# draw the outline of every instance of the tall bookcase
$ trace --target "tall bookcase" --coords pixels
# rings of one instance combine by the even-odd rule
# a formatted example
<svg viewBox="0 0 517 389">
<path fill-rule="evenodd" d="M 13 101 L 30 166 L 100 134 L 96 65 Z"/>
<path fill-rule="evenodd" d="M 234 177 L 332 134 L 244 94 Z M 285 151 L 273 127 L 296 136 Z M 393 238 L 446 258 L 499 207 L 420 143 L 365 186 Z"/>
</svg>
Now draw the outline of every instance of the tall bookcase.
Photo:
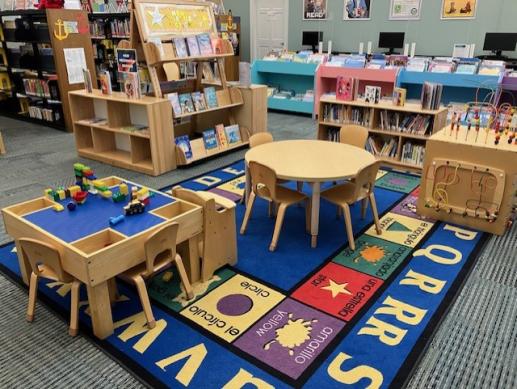
<svg viewBox="0 0 517 389">
<path fill-rule="evenodd" d="M 432 134 L 440 130 L 446 125 L 447 115 L 447 108 L 441 108 L 437 110 L 423 110 L 419 104 L 413 104 L 407 103 L 403 106 L 395 106 L 389 102 L 382 101 L 377 104 L 372 104 L 361 101 L 344 101 L 338 100 L 333 96 L 322 96 L 319 101 L 318 122 L 318 139 L 325 140 L 339 140 L 335 135 L 344 124 L 359 124 L 367 128 L 370 136 L 380 138 L 386 142 L 394 138 L 397 142 L 397 149 L 394 157 L 378 156 L 376 157 L 387 165 L 421 172 L 422 166 L 414 163 L 402 162 L 402 148 L 407 142 L 425 147 L 426 142 Z M 429 117 L 429 125 L 426 135 L 421 135 L 397 130 L 381 129 L 381 117 L 384 111 L 399 114 L 401 118 L 408 115 Z M 333 107 L 339 114 L 330 116 L 328 107 Z"/>
</svg>

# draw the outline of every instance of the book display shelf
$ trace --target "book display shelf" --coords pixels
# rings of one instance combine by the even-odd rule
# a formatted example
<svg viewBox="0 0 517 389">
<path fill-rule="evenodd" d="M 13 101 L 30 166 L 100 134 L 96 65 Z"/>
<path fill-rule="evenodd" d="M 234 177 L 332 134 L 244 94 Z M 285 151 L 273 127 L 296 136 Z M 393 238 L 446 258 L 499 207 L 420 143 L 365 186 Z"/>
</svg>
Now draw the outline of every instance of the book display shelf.
<svg viewBox="0 0 517 389">
<path fill-rule="evenodd" d="M 357 124 L 368 128 L 369 136 L 367 148 L 380 160 L 389 165 L 421 172 L 426 142 L 430 135 L 441 129 L 446 125 L 447 115 L 447 108 L 441 108 L 437 110 L 423 110 L 419 104 L 411 104 L 407 103 L 403 106 L 396 106 L 389 102 L 380 101 L 377 105 L 358 100 L 352 101 L 341 101 L 330 95 L 325 95 L 320 98 L 318 117 L 318 139 L 325 140 L 339 141 L 339 131 L 342 126 L 348 124 Z"/>
<path fill-rule="evenodd" d="M 67 96 L 68 91 L 83 88 L 82 84 L 70 84 L 67 76 L 57 76 L 67 74 L 64 53 L 65 48 L 83 48 L 87 66 L 93 76 L 95 72 L 89 34 L 63 32 L 63 23 L 75 22 L 78 29 L 87 28 L 87 16 L 86 11 L 55 9 L 29 10 L 5 11 L 0 13 L 0 20 L 3 33 L 2 50 L 5 56 L 0 72 L 0 76 L 7 81 L 3 92 L 7 97 L 0 110 L 3 115 L 53 127 L 58 129 L 72 131 L 72 124 Z"/>
<path fill-rule="evenodd" d="M 447 104 L 451 102 L 464 102 L 473 101 L 477 95 L 477 101 L 483 101 L 490 92 L 498 89 L 501 77 L 496 75 L 466 74 L 448 73 L 418 72 L 408 71 L 402 68 L 397 79 L 397 86 L 407 89 L 407 99 L 419 99 L 421 95 L 422 85 L 426 82 L 438 83 L 443 85 L 442 103 Z"/>
<path fill-rule="evenodd" d="M 317 114 L 320 104 L 320 98 L 326 94 L 336 94 L 337 77 L 352 78 L 358 80 L 358 91 L 359 95 L 364 95 L 365 87 L 368 85 L 380 87 L 382 96 L 381 97 L 391 97 L 397 82 L 397 76 L 400 69 L 378 69 L 356 68 L 339 67 L 324 65 L 320 65 L 316 71 L 315 88 L 315 98 L 314 113 Z"/>
<path fill-rule="evenodd" d="M 100 90 L 93 90 L 93 94 L 82 90 L 69 93 L 77 151 L 80 156 L 96 160 L 116 166 L 156 176 L 176 168 L 175 155 L 170 104 L 166 99 L 151 97 L 144 97 L 140 99 L 128 99 L 124 93 L 114 92 L 110 95 L 102 94 Z"/>
<path fill-rule="evenodd" d="M 287 91 L 295 95 L 303 95 L 309 90 L 314 90 L 314 77 L 318 64 L 314 63 L 306 63 L 275 61 L 260 60 L 255 60 L 251 67 L 251 79 L 252 83 L 268 85 L 270 89 L 274 88 L 280 91 Z M 312 114 L 314 107 L 314 101 L 313 97 L 309 100 L 304 99 L 288 98 L 284 96 L 279 97 L 271 93 L 268 97 L 268 108 L 286 111 Z"/>
</svg>

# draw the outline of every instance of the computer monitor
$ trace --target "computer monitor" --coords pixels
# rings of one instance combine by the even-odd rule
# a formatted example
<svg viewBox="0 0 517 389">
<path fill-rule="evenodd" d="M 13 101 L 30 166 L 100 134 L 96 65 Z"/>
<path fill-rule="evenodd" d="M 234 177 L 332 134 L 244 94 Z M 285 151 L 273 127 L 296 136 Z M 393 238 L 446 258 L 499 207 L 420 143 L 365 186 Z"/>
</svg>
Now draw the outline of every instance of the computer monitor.
<svg viewBox="0 0 517 389">
<path fill-rule="evenodd" d="M 488 51 L 494 52 L 496 56 L 501 57 L 502 51 L 514 51 L 516 47 L 517 41 L 517 33 L 486 33 L 484 43 L 483 50 Z"/>
<path fill-rule="evenodd" d="M 315 48 L 323 38 L 323 32 L 319 31 L 303 31 L 302 34 L 302 45 L 305 46 L 311 46 L 313 51 L 315 51 Z"/>
<path fill-rule="evenodd" d="M 404 40 L 405 34 L 404 32 L 379 32 L 379 48 L 385 48 L 389 49 L 388 54 L 393 54 L 395 48 L 403 48 L 404 44 Z"/>
</svg>

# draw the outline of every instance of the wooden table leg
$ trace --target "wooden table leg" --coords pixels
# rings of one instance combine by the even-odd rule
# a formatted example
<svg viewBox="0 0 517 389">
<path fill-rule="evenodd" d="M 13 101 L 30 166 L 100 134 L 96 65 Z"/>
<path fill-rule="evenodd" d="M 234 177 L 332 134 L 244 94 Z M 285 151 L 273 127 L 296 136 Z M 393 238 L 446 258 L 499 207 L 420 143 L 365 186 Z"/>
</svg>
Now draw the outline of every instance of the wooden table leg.
<svg viewBox="0 0 517 389">
<path fill-rule="evenodd" d="M 311 247 L 314 248 L 317 246 L 317 242 L 319 225 L 319 219 L 320 197 L 320 183 L 315 181 L 312 185 L 312 193 L 311 216 Z"/>
<path fill-rule="evenodd" d="M 30 278 L 32 271 L 29 261 L 24 256 L 20 246 L 16 240 L 16 246 L 19 264 L 20 270 L 21 275 L 24 283 L 28 286 L 30 281 Z"/>
<path fill-rule="evenodd" d="M 87 289 L 90 311 L 94 335 L 100 339 L 104 339 L 111 335 L 114 332 L 110 300 L 110 294 L 109 292 L 108 281 L 106 281 L 94 286 L 87 285 Z"/>
<path fill-rule="evenodd" d="M 182 259 L 187 271 L 190 282 L 192 284 L 200 280 L 201 276 L 201 268 L 200 255 L 198 247 L 198 241 L 203 236 L 199 235 L 181 243 L 178 247 L 178 252 Z"/>
<path fill-rule="evenodd" d="M 249 196 L 251 189 L 251 178 L 247 163 L 245 163 L 245 191 L 244 206 L 247 207 Z"/>
</svg>

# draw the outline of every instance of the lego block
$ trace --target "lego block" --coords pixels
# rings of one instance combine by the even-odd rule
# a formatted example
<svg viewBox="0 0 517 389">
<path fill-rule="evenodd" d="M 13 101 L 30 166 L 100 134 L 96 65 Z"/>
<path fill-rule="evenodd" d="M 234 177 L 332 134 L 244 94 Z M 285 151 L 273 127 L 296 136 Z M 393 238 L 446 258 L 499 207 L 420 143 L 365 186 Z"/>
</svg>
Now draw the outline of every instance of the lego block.
<svg viewBox="0 0 517 389">
<path fill-rule="evenodd" d="M 126 197 L 127 196 L 123 194 L 119 192 L 120 193 L 114 193 L 112 196 L 112 200 L 116 203 L 125 201 Z"/>
<path fill-rule="evenodd" d="M 110 190 L 107 190 L 103 191 L 99 192 L 99 193 L 103 198 L 108 199 L 112 197 L 112 192 Z"/>
<path fill-rule="evenodd" d="M 53 208 L 56 212 L 60 212 L 64 210 L 64 207 L 60 204 L 55 204 L 53 207 Z"/>
<path fill-rule="evenodd" d="M 81 191 L 81 190 L 80 186 L 76 185 L 72 186 L 71 185 L 68 189 L 70 193 L 70 197 L 73 197 L 77 192 Z"/>
<path fill-rule="evenodd" d="M 49 199 L 53 200 L 53 190 L 49 188 L 44 190 L 44 196 L 48 198 Z"/>
<path fill-rule="evenodd" d="M 119 216 L 111 217 L 109 219 L 109 224 L 112 226 L 119 224 L 120 222 L 124 221 L 125 217 L 124 215 L 117 215 Z"/>
<path fill-rule="evenodd" d="M 60 200 L 64 200 L 66 197 L 65 191 L 63 190 L 58 190 L 57 193 L 59 197 Z"/>
<path fill-rule="evenodd" d="M 119 192 L 124 195 L 128 195 L 128 193 L 129 193 L 127 184 L 124 183 L 119 185 Z"/>
<path fill-rule="evenodd" d="M 67 209 L 70 211 L 74 211 L 76 208 L 76 204 L 73 202 L 69 202 L 67 205 Z"/>
</svg>

